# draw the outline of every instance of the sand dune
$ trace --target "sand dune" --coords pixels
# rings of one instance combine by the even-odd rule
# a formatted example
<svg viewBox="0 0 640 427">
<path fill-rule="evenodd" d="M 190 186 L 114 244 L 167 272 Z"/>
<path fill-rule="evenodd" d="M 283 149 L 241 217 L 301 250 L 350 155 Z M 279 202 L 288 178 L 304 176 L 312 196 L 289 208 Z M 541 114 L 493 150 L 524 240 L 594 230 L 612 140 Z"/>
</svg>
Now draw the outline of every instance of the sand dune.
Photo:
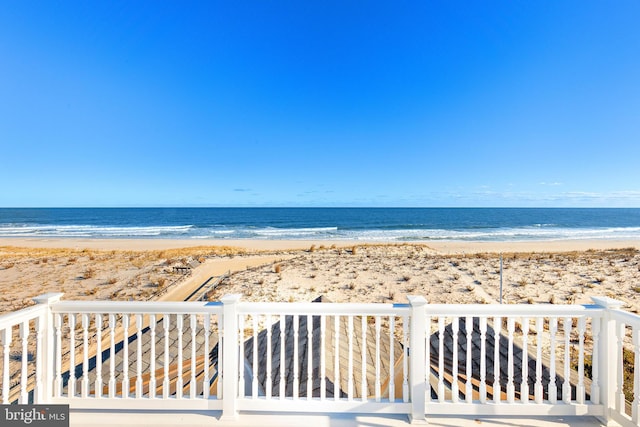
<svg viewBox="0 0 640 427">
<path fill-rule="evenodd" d="M 0 243 L 10 241 L 12 246 L 0 246 L 0 314 L 32 304 L 31 297 L 47 292 L 64 292 L 64 299 L 152 300 L 187 282 L 191 274 L 197 275 L 200 264 L 208 260 L 216 260 L 235 272 L 208 296 L 215 301 L 225 294 L 240 293 L 249 301 L 310 301 L 321 294 L 336 302 L 406 302 L 406 295 L 424 295 L 431 303 L 493 303 L 499 299 L 499 251 L 504 253 L 504 302 L 509 303 L 588 303 L 590 296 L 603 295 L 624 300 L 632 311 L 640 311 L 640 242 L 604 242 L 600 241 L 515 243 L 371 244 L 354 246 L 353 242 L 310 242 L 262 241 L 258 245 L 249 240 L 238 247 L 179 246 L 178 241 L 118 241 L 90 240 L 90 247 L 81 246 L 84 242 L 68 239 L 45 241 L 30 239 L 3 239 Z M 250 268 L 241 260 L 256 253 L 273 255 L 268 264 Z"/>
</svg>

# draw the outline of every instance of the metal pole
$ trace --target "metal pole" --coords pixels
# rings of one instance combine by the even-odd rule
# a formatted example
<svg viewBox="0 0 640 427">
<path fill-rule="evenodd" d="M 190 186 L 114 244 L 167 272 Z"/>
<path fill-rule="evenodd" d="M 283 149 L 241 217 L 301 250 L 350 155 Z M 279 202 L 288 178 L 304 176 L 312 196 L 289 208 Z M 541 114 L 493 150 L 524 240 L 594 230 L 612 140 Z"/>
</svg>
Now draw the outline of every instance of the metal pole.
<svg viewBox="0 0 640 427">
<path fill-rule="evenodd" d="M 503 260 L 502 253 L 500 253 L 500 287 L 499 291 L 500 297 L 500 304 L 502 304 L 503 298 Z"/>
</svg>

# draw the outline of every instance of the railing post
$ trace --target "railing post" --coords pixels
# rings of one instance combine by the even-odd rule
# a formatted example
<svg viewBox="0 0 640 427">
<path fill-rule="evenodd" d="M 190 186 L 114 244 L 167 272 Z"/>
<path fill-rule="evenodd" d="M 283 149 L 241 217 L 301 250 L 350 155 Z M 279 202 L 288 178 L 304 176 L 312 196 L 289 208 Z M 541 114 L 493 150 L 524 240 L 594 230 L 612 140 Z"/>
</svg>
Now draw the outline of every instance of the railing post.
<svg viewBox="0 0 640 427">
<path fill-rule="evenodd" d="M 38 304 L 42 304 L 44 308 L 44 314 L 36 321 L 38 322 L 36 334 L 38 348 L 36 352 L 36 378 L 42 380 L 36 382 L 34 397 L 34 403 L 37 404 L 49 403 L 53 395 L 53 384 L 55 368 L 54 364 L 56 351 L 53 330 L 53 317 L 51 309 L 51 305 L 59 301 L 64 293 L 45 293 L 32 299 Z"/>
<path fill-rule="evenodd" d="M 240 294 L 225 295 L 221 300 L 223 307 L 223 321 L 222 348 L 223 352 L 222 387 L 222 391 L 223 407 L 221 420 L 236 420 L 238 416 L 237 409 L 238 386 L 239 376 L 239 350 L 238 316 L 237 309 L 237 305 L 241 298 Z"/>
<path fill-rule="evenodd" d="M 420 296 L 408 296 L 409 303 L 411 307 L 410 318 L 410 326 L 409 381 L 411 404 L 411 412 L 409 415 L 409 419 L 412 424 L 426 424 L 426 419 L 425 415 L 426 409 L 426 384 L 425 375 L 427 363 L 426 358 L 426 301 L 424 297 Z"/>
<path fill-rule="evenodd" d="M 619 309 L 625 304 L 621 301 L 606 297 L 592 297 L 593 302 L 598 306 L 603 308 L 604 311 L 601 323 L 599 344 L 597 349 L 599 356 L 598 368 L 600 381 L 601 401 L 604 407 L 604 416 L 602 421 L 607 425 L 612 421 L 612 412 L 615 411 L 615 398 L 617 383 L 618 369 L 623 369 L 619 362 L 617 352 L 618 350 L 616 328 L 616 323 L 611 314 L 611 310 Z"/>
</svg>

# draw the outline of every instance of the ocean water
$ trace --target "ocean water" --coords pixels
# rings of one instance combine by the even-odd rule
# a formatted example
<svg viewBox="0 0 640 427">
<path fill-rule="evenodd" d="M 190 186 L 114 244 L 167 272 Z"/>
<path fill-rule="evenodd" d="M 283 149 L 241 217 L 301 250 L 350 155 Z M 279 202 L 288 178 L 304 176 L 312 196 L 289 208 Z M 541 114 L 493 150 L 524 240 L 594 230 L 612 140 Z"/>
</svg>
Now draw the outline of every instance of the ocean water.
<svg viewBox="0 0 640 427">
<path fill-rule="evenodd" d="M 421 240 L 432 241 L 513 241 L 591 239 L 614 239 L 629 240 L 640 239 L 640 209 L 634 208 L 374 208 L 40 208 L 34 209 L 0 208 L 0 237 L 101 238 L 240 239 L 263 239 L 364 240 L 400 242 Z"/>
</svg>

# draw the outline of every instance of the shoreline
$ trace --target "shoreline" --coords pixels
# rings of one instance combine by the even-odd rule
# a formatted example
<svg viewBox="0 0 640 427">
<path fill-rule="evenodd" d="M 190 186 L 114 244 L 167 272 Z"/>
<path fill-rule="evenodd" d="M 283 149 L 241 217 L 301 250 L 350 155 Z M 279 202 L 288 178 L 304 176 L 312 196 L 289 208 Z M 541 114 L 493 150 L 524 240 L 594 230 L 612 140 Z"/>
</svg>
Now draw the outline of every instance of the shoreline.
<svg viewBox="0 0 640 427">
<path fill-rule="evenodd" d="M 49 238 L 5 237 L 0 239 L 0 247 L 41 248 L 52 248 L 104 250 L 146 251 L 201 247 L 231 247 L 251 251 L 276 251 L 308 249 L 312 246 L 337 247 L 346 247 L 371 245 L 394 246 L 422 245 L 439 254 L 463 254 L 513 252 L 564 252 L 629 248 L 640 249 L 640 240 L 600 240 L 596 239 L 584 240 L 522 241 L 412 241 L 402 242 L 369 240 L 365 241 L 343 240 L 275 240 L 237 239 L 231 240 L 209 239 L 141 239 Z"/>
</svg>

